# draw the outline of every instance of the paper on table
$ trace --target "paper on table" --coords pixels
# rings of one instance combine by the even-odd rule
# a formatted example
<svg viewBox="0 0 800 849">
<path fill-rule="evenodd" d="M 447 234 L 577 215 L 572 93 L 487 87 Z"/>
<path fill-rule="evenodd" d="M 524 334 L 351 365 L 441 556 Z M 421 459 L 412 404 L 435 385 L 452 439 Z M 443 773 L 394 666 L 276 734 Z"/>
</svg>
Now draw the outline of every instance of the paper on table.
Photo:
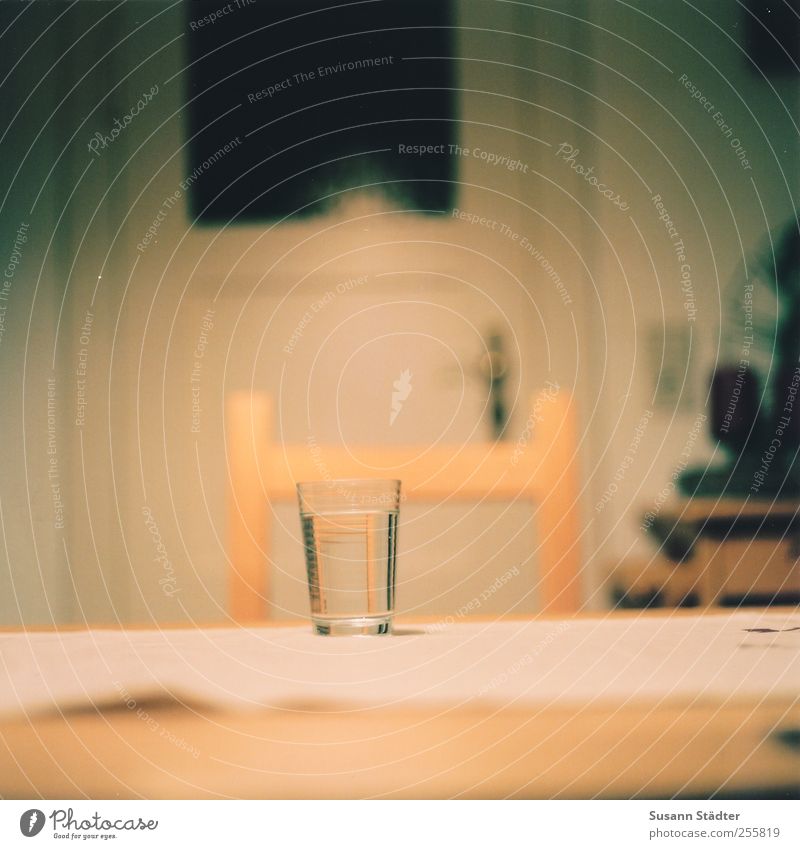
<svg viewBox="0 0 800 849">
<path fill-rule="evenodd" d="M 97 631 L 0 635 L 0 714 L 11 715 L 97 704 L 119 704 L 160 694 L 224 708 L 278 707 L 301 710 L 342 710 L 392 706 L 513 704 L 519 707 L 623 704 L 628 701 L 723 701 L 734 698 L 796 698 L 800 688 L 800 616 L 781 613 L 725 612 L 702 616 L 679 615 L 492 623 L 461 623 L 439 628 L 433 626 L 387 638 L 325 638 L 312 635 L 308 627 L 147 631 Z"/>
</svg>

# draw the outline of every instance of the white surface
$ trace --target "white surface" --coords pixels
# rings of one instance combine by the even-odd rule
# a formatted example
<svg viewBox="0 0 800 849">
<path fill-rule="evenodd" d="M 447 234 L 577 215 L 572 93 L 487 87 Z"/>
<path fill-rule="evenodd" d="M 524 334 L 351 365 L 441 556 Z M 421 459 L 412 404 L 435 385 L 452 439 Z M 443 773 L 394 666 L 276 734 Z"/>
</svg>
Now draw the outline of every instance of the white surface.
<svg viewBox="0 0 800 849">
<path fill-rule="evenodd" d="M 797 699 L 800 692 L 800 614 L 735 612 L 697 616 L 673 615 L 579 620 L 452 624 L 405 630 L 392 637 L 336 638 L 313 636 L 309 627 L 144 631 L 96 631 L 0 635 L 0 713 L 7 716 L 53 709 L 117 705 L 163 696 L 228 708 L 277 707 L 300 710 L 341 710 L 383 706 L 513 704 L 522 708 L 552 705 L 622 705 L 629 701 L 723 702 L 730 699 Z M 767 633 L 750 632 L 751 628 L 776 629 Z"/>
</svg>

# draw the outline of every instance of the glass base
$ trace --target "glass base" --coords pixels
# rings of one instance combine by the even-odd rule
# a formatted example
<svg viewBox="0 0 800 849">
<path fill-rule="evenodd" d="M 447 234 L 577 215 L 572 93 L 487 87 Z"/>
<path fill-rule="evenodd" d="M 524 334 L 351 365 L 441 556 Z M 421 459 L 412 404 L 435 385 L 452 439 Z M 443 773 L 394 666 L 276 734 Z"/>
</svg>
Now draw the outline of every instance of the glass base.
<svg viewBox="0 0 800 849">
<path fill-rule="evenodd" d="M 330 619 L 312 618 L 314 633 L 321 635 L 342 636 L 362 636 L 383 635 L 391 633 L 392 619 L 391 615 L 375 617 L 355 617 Z"/>
</svg>

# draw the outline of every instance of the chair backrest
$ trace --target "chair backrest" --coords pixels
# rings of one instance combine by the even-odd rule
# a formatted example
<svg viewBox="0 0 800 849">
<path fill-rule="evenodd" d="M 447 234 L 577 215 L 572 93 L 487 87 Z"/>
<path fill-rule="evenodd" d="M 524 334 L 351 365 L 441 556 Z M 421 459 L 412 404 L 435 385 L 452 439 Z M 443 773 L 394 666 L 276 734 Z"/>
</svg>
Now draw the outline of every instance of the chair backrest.
<svg viewBox="0 0 800 849">
<path fill-rule="evenodd" d="M 577 611 L 581 600 L 575 409 L 573 397 L 564 390 L 545 390 L 533 397 L 526 426 L 516 440 L 488 443 L 473 443 L 426 446 L 324 446 L 324 467 L 320 461 L 320 447 L 299 443 L 290 444 L 272 441 L 272 398 L 265 393 L 232 393 L 226 401 L 226 438 L 230 492 L 229 503 L 229 613 L 237 622 L 264 619 L 269 595 L 268 555 L 271 525 L 271 503 L 296 501 L 295 481 L 302 480 L 369 477 L 380 467 L 382 476 L 402 479 L 405 502 L 531 501 L 537 541 L 536 554 L 539 571 L 538 594 L 543 612 L 562 613 Z"/>
</svg>

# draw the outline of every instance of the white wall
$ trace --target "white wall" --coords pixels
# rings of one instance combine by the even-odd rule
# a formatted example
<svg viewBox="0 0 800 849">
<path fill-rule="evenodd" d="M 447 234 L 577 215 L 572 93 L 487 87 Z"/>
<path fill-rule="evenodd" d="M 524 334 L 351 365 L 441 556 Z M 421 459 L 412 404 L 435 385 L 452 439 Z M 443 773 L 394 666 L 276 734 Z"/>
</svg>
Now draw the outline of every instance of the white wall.
<svg viewBox="0 0 800 849">
<path fill-rule="evenodd" d="M 783 227 L 796 212 L 799 155 L 797 77 L 767 79 L 750 68 L 742 47 L 744 37 L 743 10 L 736 5 L 709 1 L 696 4 L 697 13 L 677 14 L 674 5 L 639 1 L 631 14 L 606 15 L 605 4 L 591 4 L 591 53 L 597 59 L 592 85 L 597 98 L 590 127 L 576 146 L 631 203 L 630 216 L 621 216 L 607 203 L 598 208 L 598 225 L 592 243 L 608 332 L 594 338 L 595 350 L 604 350 L 605 364 L 597 379 L 606 381 L 593 454 L 597 476 L 589 513 L 597 519 L 596 572 L 630 550 L 645 557 L 655 550 L 640 526 L 642 512 L 656 508 L 685 450 L 691 465 L 714 456 L 708 438 L 691 442 L 698 415 L 705 413 L 710 373 L 719 353 L 720 295 L 744 261 L 762 243 L 767 230 Z M 689 330 L 691 342 L 690 369 L 685 356 L 676 363 L 678 373 L 687 372 L 683 395 L 662 406 L 654 401 L 655 369 L 670 341 Z M 663 222 L 658 219 L 652 195 L 660 195 L 684 243 L 691 276 L 691 292 L 682 290 L 681 269 Z M 632 466 L 625 473 L 612 500 L 598 512 L 595 507 L 622 464 L 641 418 L 653 411 Z M 711 114 L 698 104 L 680 78 L 685 75 L 715 107 Z M 736 137 L 747 152 L 749 168 L 744 167 L 731 144 Z M 718 111 L 732 130 L 728 139 L 713 118 Z"/>
<path fill-rule="evenodd" d="M 69 324 L 61 310 L 65 275 L 71 256 L 60 218 L 66 196 L 61 173 L 51 167 L 62 151 L 62 131 L 54 117 L 63 93 L 55 59 L 62 54 L 62 34 L 53 24 L 54 7 L 33 3 L 20 16 L 21 6 L 5 4 L 2 10 L 3 99 L 5 119 L 0 134 L 0 154 L 3 164 L 0 193 L 0 253 L 2 292 L 0 299 L 0 371 L 3 389 L 0 415 L 0 623 L 61 621 L 72 614 L 74 594 L 64 546 L 70 515 L 71 470 L 70 435 L 67 423 L 68 391 L 61 377 L 61 356 L 56 346 L 58 319 Z M 16 19 L 12 30 L 5 28 Z"/>
<path fill-rule="evenodd" d="M 688 12 L 680 22 L 664 3 L 640 2 L 633 11 L 603 3 L 550 3 L 552 10 L 466 0 L 460 4 L 461 146 L 508 154 L 529 166 L 526 174 L 513 173 L 470 156 L 461 158 L 459 208 L 506 225 L 536 246 L 561 278 L 568 304 L 540 264 L 510 236 L 455 220 L 414 219 L 366 204 L 325 218 L 266 230 L 259 227 L 193 228 L 181 198 L 142 255 L 135 250 L 160 208 L 185 178 L 182 69 L 185 22 L 178 7 L 129 3 L 91 29 L 109 10 L 105 4 L 82 4 L 54 41 L 65 46 L 85 36 L 46 84 L 50 147 L 36 151 L 38 181 L 61 150 L 50 214 L 56 218 L 70 198 L 47 268 L 53 269 L 32 311 L 20 308 L 0 350 L 10 373 L 3 509 L 10 568 L 3 571 L 2 621 L 51 619 L 42 587 L 57 619 L 215 619 L 225 609 L 225 472 L 222 411 L 226 392 L 252 386 L 277 398 L 282 439 L 407 442 L 485 439 L 485 389 L 473 372 L 485 332 L 498 325 L 514 340 L 512 439 L 525 426 L 527 397 L 548 378 L 575 389 L 580 403 L 586 603 L 600 607 L 607 565 L 630 550 L 650 551 L 635 517 L 664 487 L 704 401 L 705 374 L 714 356 L 720 288 L 766 226 L 751 179 L 774 226 L 792 206 L 767 138 L 793 187 L 797 181 L 797 135 L 769 86 L 746 71 L 739 49 Z M 677 409 L 659 409 L 652 399 L 654 375 L 646 340 L 664 326 L 670 339 L 689 324 L 670 246 L 649 198 L 661 193 L 687 246 L 697 313 L 691 327 L 696 366 L 687 379 L 692 396 Z M 456 585 L 489 555 L 479 529 L 496 520 L 503 540 L 525 517 L 515 510 L 500 517 L 485 511 L 469 523 L 473 536 L 448 536 L 402 561 L 411 582 L 437 590 Z M 46 419 L 27 420 L 25 446 L 18 413 L 22 392 L 45 394 L 48 359 L 62 294 L 65 308 L 58 328 L 59 446 L 68 488 L 65 533 L 53 528 L 44 486 Z M 277 514 L 287 530 L 276 541 L 274 562 L 287 608 L 302 604 L 301 563 L 292 508 Z M 683 72 L 710 94 L 752 152 L 752 172 L 744 172 L 714 124 L 676 80 Z M 160 93 L 101 156 L 92 160 L 85 143 L 157 83 Z M 612 205 L 555 154 L 565 142 L 630 204 L 625 212 Z M 283 350 L 306 309 L 338 283 L 367 274 L 367 282 L 336 298 L 315 316 L 289 355 Z M 645 436 L 613 499 L 595 509 L 624 458 L 637 423 L 645 411 L 653 411 Z M 387 422 L 391 383 L 405 367 L 412 370 L 414 389 L 394 427 Z M 208 332 L 200 373 L 200 430 L 192 433 L 191 374 L 199 337 Z M 42 516 L 35 545 L 23 493 L 26 470 L 38 484 L 32 513 Z M 161 17 L 90 71 L 92 63 L 157 9 Z M 77 426 L 77 366 L 86 348 L 86 418 Z M 735 7 L 707 2 L 699 6 L 734 35 Z M 507 552 L 508 563 L 526 561 L 536 540 L 524 533 Z M 424 540 L 432 518 L 408 516 L 408 541 Z M 480 574 L 457 588 L 448 604 L 483 589 L 487 576 Z M 772 83 L 796 117 L 796 84 Z M 22 334 L 31 313 L 46 341 L 28 344 Z M 506 588 L 498 609 L 508 608 L 530 585 Z M 94 315 L 90 343 L 80 342 L 87 309 Z M 681 38 L 702 46 L 705 56 L 695 53 Z M 336 341 L 315 358 L 328 334 Z M 88 71 L 67 101 L 59 100 Z M 26 266 L 26 291 L 36 281 Z M 663 18 L 673 33 L 645 15 Z"/>
<path fill-rule="evenodd" d="M 485 334 L 495 325 L 517 340 L 512 385 L 516 405 L 510 434 L 523 430 L 529 395 L 549 377 L 571 387 L 576 373 L 577 326 L 583 318 L 565 306 L 550 280 L 510 238 L 449 218 L 442 220 L 395 215 L 366 203 L 329 217 L 264 232 L 264 228 L 188 229 L 186 211 L 176 206 L 137 265 L 130 292 L 127 326 L 116 332 L 117 345 L 143 354 L 128 376 L 131 386 L 140 374 L 141 433 L 138 451 L 118 489 L 129 500 L 127 544 L 133 560 L 146 563 L 151 550 L 138 513 L 144 503 L 151 507 L 179 575 L 180 597 L 147 596 L 147 605 L 160 616 L 179 616 L 176 604 L 189 604 L 192 617 L 215 616 L 224 597 L 225 476 L 221 407 L 226 392 L 250 386 L 271 392 L 279 409 L 280 437 L 289 441 L 408 442 L 481 440 L 487 438 L 485 390 L 476 369 Z M 509 154 L 535 167 L 550 151 L 539 130 L 526 126 L 540 82 L 512 66 L 524 64 L 531 42 L 474 30 L 477 25 L 513 32 L 515 9 L 464 4 L 458 54 L 479 59 L 460 66 L 462 146 Z M 567 244 L 578 220 L 573 211 L 555 214 L 560 190 L 535 174 L 521 187 L 518 176 L 470 156 L 461 159 L 459 208 L 505 223 L 559 258 L 558 269 L 576 302 L 582 285 L 577 247 Z M 416 592 L 405 591 L 406 608 L 431 611 L 422 587 L 452 587 L 444 608 L 480 593 L 491 582 L 480 568 L 487 547 L 481 531 L 489 526 L 505 540 L 528 513 L 518 507 L 501 515 L 483 507 L 474 522 L 419 546 L 420 531 L 433 521 L 427 511 L 405 513 L 402 566 Z M 279 511 L 273 561 L 277 606 L 293 609 L 305 603 L 297 520 L 291 507 Z M 154 180 L 133 206 L 126 227 L 130 242 L 139 241 L 165 197 L 171 196 L 184 175 L 180 154 L 163 164 L 144 156 L 137 167 Z M 188 377 L 203 315 L 210 308 L 215 317 L 201 376 L 202 432 L 190 436 Z M 529 529 L 503 549 L 512 562 L 529 562 L 518 596 L 528 596 L 524 609 L 535 610 L 534 536 Z M 305 312 L 327 291 L 364 274 L 368 282 L 336 298 L 317 314 L 289 355 L 283 350 Z M 412 370 L 414 389 L 394 427 L 387 422 L 392 383 L 405 368 Z M 153 103 L 164 117 L 181 112 L 181 89 L 171 82 Z M 159 132 L 158 146 L 177 152 L 183 143 L 181 121 L 171 119 Z M 164 53 L 160 76 L 167 79 L 182 68 L 179 52 Z M 139 618 L 149 613 L 134 590 L 129 615 Z M 512 587 L 494 601 L 506 607 L 515 600 Z M 132 84 L 132 92 L 147 86 L 149 77 Z M 520 57 L 509 68 L 509 48 Z M 145 180 L 131 180 L 138 190 Z"/>
</svg>

